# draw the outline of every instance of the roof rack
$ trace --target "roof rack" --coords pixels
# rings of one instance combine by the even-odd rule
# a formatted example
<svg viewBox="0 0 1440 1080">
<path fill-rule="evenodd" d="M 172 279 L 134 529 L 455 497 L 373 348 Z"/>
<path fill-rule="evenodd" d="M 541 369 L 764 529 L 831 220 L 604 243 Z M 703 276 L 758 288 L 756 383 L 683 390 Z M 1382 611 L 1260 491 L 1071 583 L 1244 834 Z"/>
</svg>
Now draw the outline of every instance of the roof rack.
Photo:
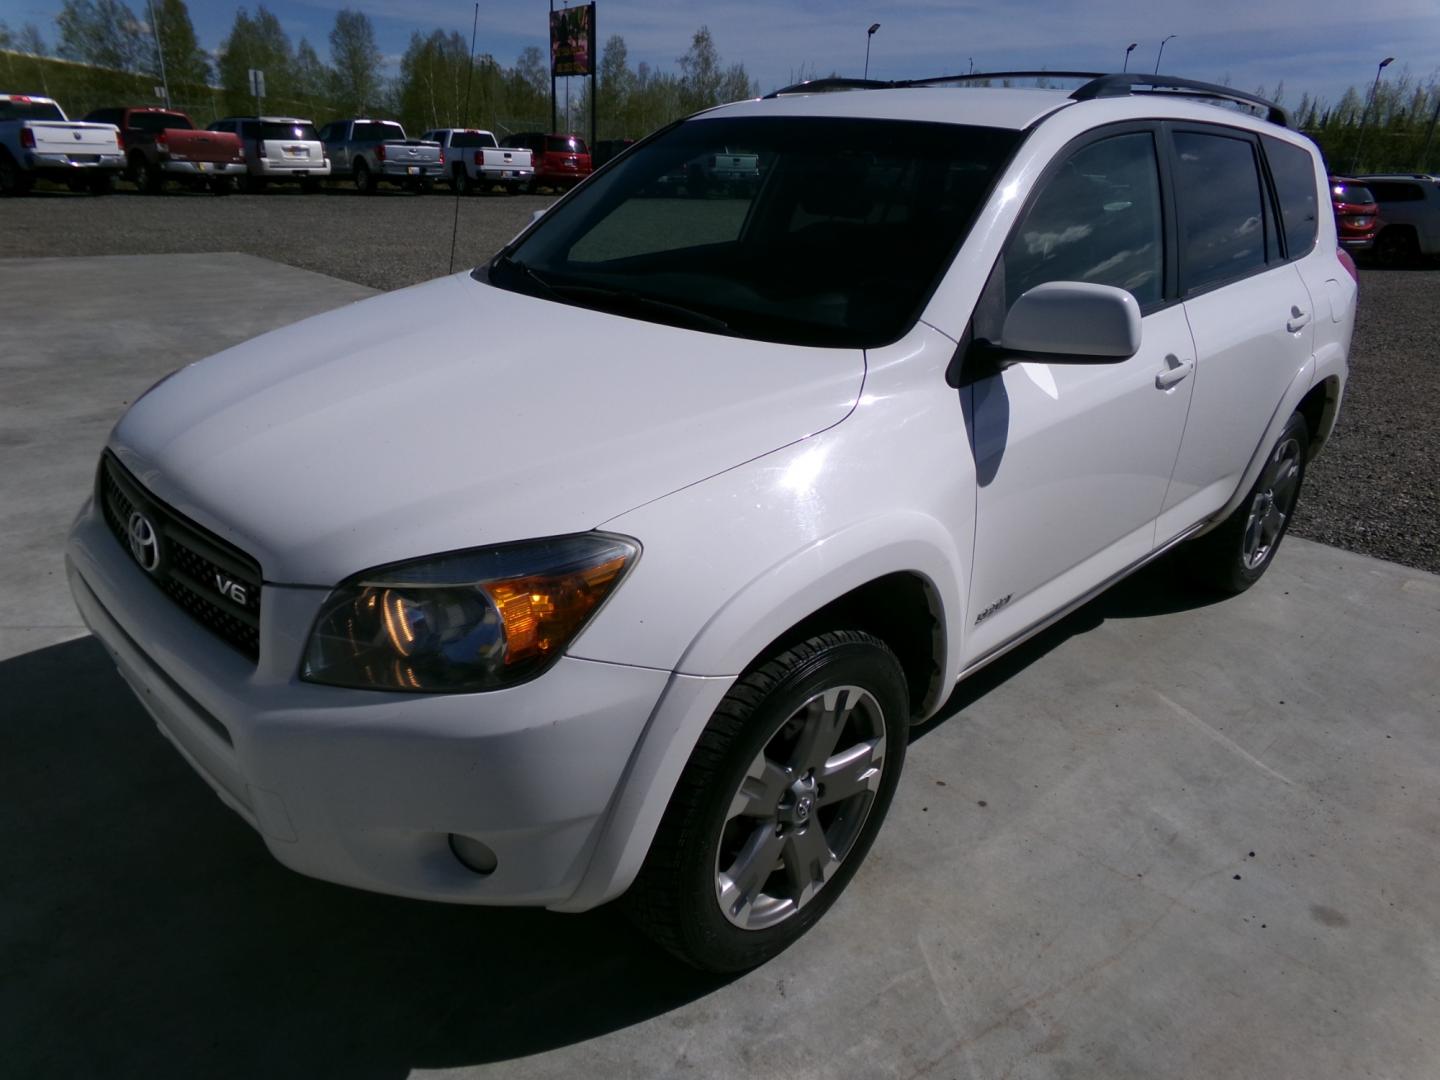
<svg viewBox="0 0 1440 1080">
<path fill-rule="evenodd" d="M 916 79 L 889 81 L 833 77 L 810 80 L 776 90 L 764 96 L 771 99 L 785 95 L 840 90 L 913 88 L 960 82 L 992 81 L 999 79 L 1083 79 L 1087 81 L 1068 96 L 1073 100 L 1082 101 L 1144 93 L 1225 101 L 1248 106 L 1259 111 L 1271 122 L 1281 126 L 1289 126 L 1286 111 L 1276 103 L 1260 96 L 1217 84 L 1166 75 L 1134 73 L 1105 73 L 1066 71 L 1030 71 L 973 72 Z"/>
</svg>

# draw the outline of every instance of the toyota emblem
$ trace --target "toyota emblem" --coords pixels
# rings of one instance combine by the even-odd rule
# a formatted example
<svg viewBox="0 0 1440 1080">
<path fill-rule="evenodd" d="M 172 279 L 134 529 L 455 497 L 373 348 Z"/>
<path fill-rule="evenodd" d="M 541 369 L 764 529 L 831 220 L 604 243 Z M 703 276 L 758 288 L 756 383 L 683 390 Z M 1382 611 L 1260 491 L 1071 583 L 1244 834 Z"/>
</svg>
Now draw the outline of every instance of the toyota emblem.
<svg viewBox="0 0 1440 1080">
<path fill-rule="evenodd" d="M 132 554 L 141 567 L 149 573 L 154 573 L 160 564 L 160 541 L 159 536 L 152 524 L 141 512 L 135 511 L 130 515 L 127 526 L 128 542 Z"/>
</svg>

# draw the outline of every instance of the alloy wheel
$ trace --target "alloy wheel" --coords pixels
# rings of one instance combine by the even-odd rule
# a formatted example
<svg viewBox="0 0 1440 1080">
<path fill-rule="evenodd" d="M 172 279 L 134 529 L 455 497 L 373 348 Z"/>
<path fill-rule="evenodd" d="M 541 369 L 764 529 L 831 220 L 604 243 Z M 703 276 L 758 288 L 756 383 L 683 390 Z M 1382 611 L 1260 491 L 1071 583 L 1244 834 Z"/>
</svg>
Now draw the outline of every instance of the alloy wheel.
<svg viewBox="0 0 1440 1080">
<path fill-rule="evenodd" d="M 1298 440 L 1291 438 L 1283 441 L 1278 445 L 1267 464 L 1263 479 L 1252 499 L 1242 542 L 1242 560 L 1246 569 L 1253 570 L 1265 563 L 1271 556 L 1297 501 L 1301 471 L 1301 449 Z"/>
</svg>

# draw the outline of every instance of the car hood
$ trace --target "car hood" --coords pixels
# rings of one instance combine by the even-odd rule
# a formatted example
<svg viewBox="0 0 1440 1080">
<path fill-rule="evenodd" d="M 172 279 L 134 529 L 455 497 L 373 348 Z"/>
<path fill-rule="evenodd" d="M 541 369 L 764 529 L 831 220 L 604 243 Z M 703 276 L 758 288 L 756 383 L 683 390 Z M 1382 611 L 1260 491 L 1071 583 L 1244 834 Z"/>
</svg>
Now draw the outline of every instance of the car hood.
<svg viewBox="0 0 1440 1080">
<path fill-rule="evenodd" d="M 123 462 L 157 497 L 259 559 L 266 581 L 325 586 L 379 564 L 475 546 L 589 530 L 630 509 L 834 425 L 853 409 L 864 380 L 864 353 L 757 342 L 629 319 L 509 292 L 460 274 L 360 302 L 272 332 L 182 369 L 137 401 L 116 427 L 110 443 Z"/>
</svg>

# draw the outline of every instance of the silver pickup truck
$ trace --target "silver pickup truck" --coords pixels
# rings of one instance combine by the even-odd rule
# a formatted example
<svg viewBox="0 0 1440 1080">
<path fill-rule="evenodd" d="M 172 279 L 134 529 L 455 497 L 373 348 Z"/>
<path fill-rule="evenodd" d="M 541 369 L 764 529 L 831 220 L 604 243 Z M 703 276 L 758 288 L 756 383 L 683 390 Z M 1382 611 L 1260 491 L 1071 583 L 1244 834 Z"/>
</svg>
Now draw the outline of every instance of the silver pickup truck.
<svg viewBox="0 0 1440 1080">
<path fill-rule="evenodd" d="M 66 183 L 73 191 L 88 190 L 97 194 L 108 193 L 125 162 L 118 140 L 118 128 L 112 123 L 70 122 L 58 104 L 48 97 L 0 93 L 0 194 L 24 194 L 39 177 Z"/>
<path fill-rule="evenodd" d="M 441 128 L 425 132 L 421 138 L 438 142 L 442 148 L 441 165 L 452 186 L 461 195 L 489 185 L 500 185 L 511 194 L 529 190 L 534 180 L 532 153 L 529 149 L 501 147 L 493 133 L 482 129 Z"/>
<path fill-rule="evenodd" d="M 363 194 L 372 194 L 380 181 L 401 185 L 414 190 L 426 191 L 442 173 L 440 145 L 433 141 L 407 138 L 403 128 L 398 122 L 359 118 L 331 122 L 320 129 L 320 137 L 332 166 L 331 177 L 352 179 L 357 190 Z"/>
</svg>

